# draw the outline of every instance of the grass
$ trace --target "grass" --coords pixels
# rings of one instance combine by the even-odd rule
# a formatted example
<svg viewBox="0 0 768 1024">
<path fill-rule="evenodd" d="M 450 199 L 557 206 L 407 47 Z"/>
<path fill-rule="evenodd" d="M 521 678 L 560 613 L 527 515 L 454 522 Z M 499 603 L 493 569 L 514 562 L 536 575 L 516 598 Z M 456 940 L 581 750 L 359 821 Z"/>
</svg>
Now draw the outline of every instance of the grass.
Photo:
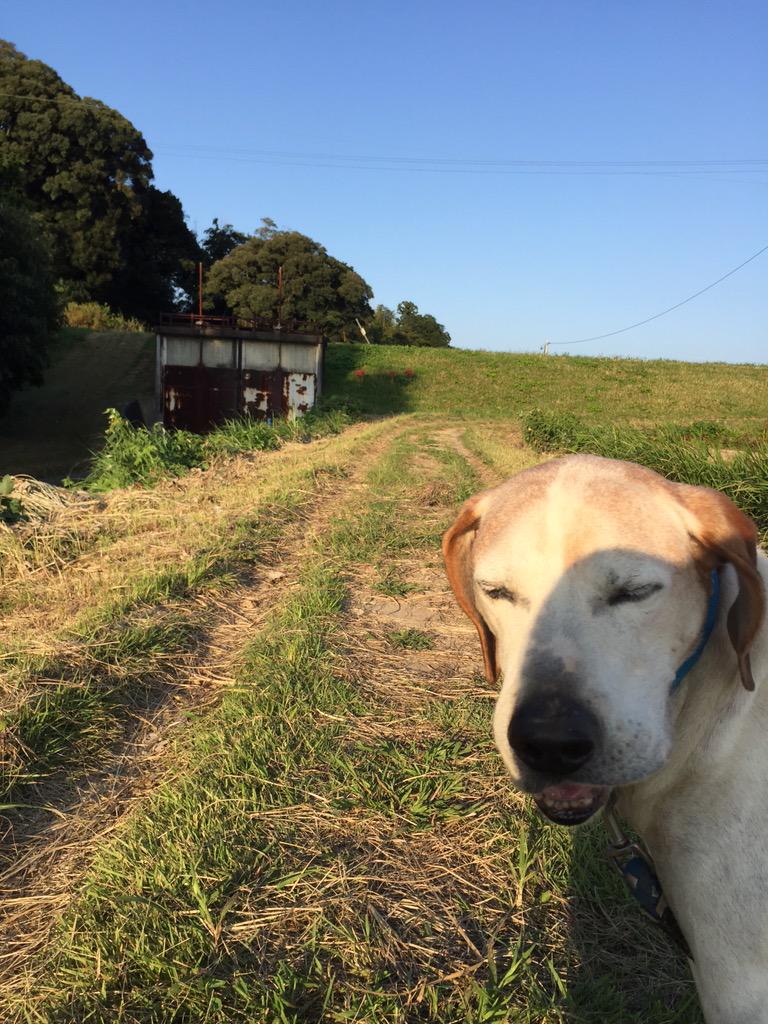
<svg viewBox="0 0 768 1024">
<path fill-rule="evenodd" d="M 104 409 L 120 407 L 137 398 L 150 409 L 153 404 L 155 351 L 154 336 L 148 333 L 101 331 L 67 328 L 59 332 L 50 349 L 50 360 L 42 387 L 29 387 L 14 394 L 9 409 L 0 420 L 0 434 L 3 438 L 0 459 L 0 474 L 27 474 L 57 484 L 66 476 L 77 476 L 86 471 L 91 452 L 100 445 L 105 425 Z"/>
<path fill-rule="evenodd" d="M 329 345 L 324 396 L 331 406 L 342 406 L 365 415 L 416 412 L 466 418 L 508 420 L 537 407 L 576 414 L 592 422 L 643 424 L 671 418 L 679 422 L 702 420 L 726 421 L 739 430 L 762 429 L 768 416 L 766 366 L 541 355 L 412 348 L 396 346 Z M 67 328 L 54 344 L 44 386 L 18 392 L 0 426 L 3 442 L 0 475 L 26 473 L 53 482 L 87 473 L 90 453 L 98 449 L 104 428 L 104 410 L 139 398 L 149 411 L 154 403 L 154 342 L 153 335 Z"/>
<path fill-rule="evenodd" d="M 0 793 L 17 801 L 25 788 L 66 767 L 84 772 L 97 766 L 101 751 L 123 733 L 126 713 L 172 691 L 179 659 L 204 637 L 212 613 L 194 599 L 206 594 L 216 611 L 216 589 L 229 586 L 254 565 L 279 561 L 280 545 L 290 527 L 305 517 L 322 490 L 334 485 L 369 437 L 375 437 L 383 428 L 375 425 L 327 456 L 315 452 L 307 465 L 298 459 L 292 471 L 263 475 L 258 505 L 242 515 L 242 493 L 227 471 L 220 483 L 233 504 L 227 519 L 207 523 L 207 535 L 198 535 L 196 548 L 180 560 L 164 529 L 165 556 L 148 572 L 142 535 L 135 538 L 138 572 L 131 579 L 126 548 L 107 547 L 99 552 L 101 574 L 90 594 L 99 603 L 73 607 L 74 614 L 57 628 L 48 621 L 40 633 L 38 606 L 31 626 L 35 631 L 35 644 L 24 638 L 25 607 L 9 605 L 3 620 L 15 643 L 0 654 L 6 672 L 2 688 L 5 753 L 0 760 Z M 110 575 L 119 585 L 110 595 L 104 584 Z M 179 525 L 188 541 L 190 519 Z"/>
<path fill-rule="evenodd" d="M 644 424 L 660 421 L 690 422 L 697 420 L 727 421 L 733 428 L 750 432 L 763 429 L 768 418 L 768 370 L 765 365 L 739 365 L 720 363 L 687 363 L 670 361 L 499 353 L 446 349 L 423 349 L 398 346 L 331 345 L 327 354 L 327 392 L 338 400 L 348 401 L 367 413 L 420 412 L 455 417 L 510 420 L 537 407 L 577 415 L 593 423 L 607 422 Z M 413 378 L 405 377 L 405 369 L 413 370 Z M 360 369 L 365 374 L 361 379 L 355 375 Z"/>
<path fill-rule="evenodd" d="M 284 583 L 257 590 L 268 616 L 252 619 L 231 681 L 198 706 L 180 699 L 187 723 L 173 732 L 146 794 L 98 842 L 85 838 L 63 887 L 38 854 L 38 882 L 19 914 L 3 995 L 8 1021 L 225 1024 L 233 1021 L 401 1024 L 574 1024 L 698 1024 L 701 1020 L 687 970 L 632 906 L 603 861 L 599 827 L 569 832 L 543 824 L 510 788 L 491 742 L 489 700 L 472 631 L 446 596 L 437 545 L 458 504 L 481 487 L 536 460 L 512 417 L 524 413 L 524 437 L 540 453 L 586 451 L 638 460 L 674 478 L 720 487 L 767 528 L 764 368 L 331 346 L 327 379 L 334 404 L 368 413 L 415 411 L 421 415 L 334 432 L 349 416 L 318 421 L 319 444 L 278 447 L 308 426 L 270 433 L 250 422 L 236 422 L 207 439 L 136 432 L 118 423 L 89 481 L 97 497 L 39 491 L 20 498 L 31 519 L 0 531 L 5 746 L 1 765 L 7 803 L 34 802 L 39 792 L 77 793 L 154 700 L 167 700 L 190 666 L 211 664 L 205 647 L 223 610 L 236 619 L 254 567 L 293 566 Z M 470 465 L 449 439 L 458 436 L 475 457 Z M 386 451 L 361 475 L 374 448 L 386 437 Z M 108 490 L 135 479 L 154 486 Z M 430 619 L 408 618 L 413 608 L 429 610 Z M 312 511 L 322 495 L 334 512 Z"/>
<path fill-rule="evenodd" d="M 434 544 L 458 502 L 479 481 L 459 455 L 416 426 L 409 437 L 395 438 L 368 474 L 366 487 L 344 511 L 308 538 L 303 573 L 242 656 L 236 683 L 188 728 L 172 750 L 173 771 L 100 848 L 77 888 L 79 893 L 36 962 L 17 976 L 6 1004 L 9 1018 L 34 1022 L 264 1022 L 491 1024 L 551 1022 L 689 1024 L 699 1020 L 682 972 L 626 902 L 619 882 L 597 860 L 601 837 L 591 829 L 572 833 L 542 825 L 508 785 L 490 739 L 490 701 L 477 693 L 475 640 L 468 634 L 459 652 L 454 632 L 435 633 L 427 670 L 416 651 L 405 660 L 396 657 L 386 635 L 377 648 L 367 618 L 349 613 L 355 595 L 395 558 L 402 580 L 418 567 L 441 580 Z"/>
<path fill-rule="evenodd" d="M 433 639 L 427 634 L 420 630 L 411 628 L 393 631 L 389 635 L 389 641 L 395 647 L 410 650 L 426 650 L 431 649 L 434 645 Z"/>
<path fill-rule="evenodd" d="M 275 451 L 288 441 L 310 441 L 314 438 L 337 434 L 351 423 L 349 415 L 342 411 L 311 413 L 299 420 L 282 419 L 270 424 L 245 417 L 227 421 L 205 436 L 182 430 L 167 431 L 160 424 L 149 428 L 131 426 L 115 409 L 109 409 L 103 447 L 94 455 L 89 474 L 77 484 L 89 492 L 100 492 L 140 484 L 151 487 L 164 479 L 180 476 L 195 468 L 207 468 L 216 457 L 258 451 Z"/>
<path fill-rule="evenodd" d="M 541 452 L 584 452 L 641 463 L 667 477 L 684 483 L 715 488 L 726 494 L 748 515 L 752 517 L 762 532 L 768 531 L 768 433 L 746 438 L 718 423 L 699 423 L 688 426 L 662 425 L 646 429 L 588 424 L 574 416 L 536 410 L 523 418 L 523 434 L 528 443 Z M 735 451 L 731 445 L 744 445 Z"/>
</svg>

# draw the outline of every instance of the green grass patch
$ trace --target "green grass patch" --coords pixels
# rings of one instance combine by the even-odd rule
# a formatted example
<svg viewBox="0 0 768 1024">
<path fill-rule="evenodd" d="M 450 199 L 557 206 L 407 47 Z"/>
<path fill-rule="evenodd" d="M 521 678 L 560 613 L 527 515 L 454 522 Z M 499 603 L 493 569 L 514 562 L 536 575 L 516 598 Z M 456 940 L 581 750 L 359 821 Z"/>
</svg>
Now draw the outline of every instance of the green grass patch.
<svg viewBox="0 0 768 1024">
<path fill-rule="evenodd" d="M 100 750 L 120 734 L 129 705 L 145 700 L 150 690 L 160 691 L 173 683 L 167 662 L 187 650 L 206 623 L 201 620 L 199 607 L 185 604 L 194 595 L 235 585 L 239 574 L 249 566 L 271 563 L 278 537 L 310 507 L 324 475 L 321 467 L 299 473 L 292 486 L 274 490 L 258 511 L 235 519 L 211 548 L 199 551 L 184 564 L 145 575 L 131 582 L 118 596 L 86 612 L 62 636 L 68 653 L 52 657 L 33 656 L 22 649 L 2 651 L 2 662 L 10 686 L 30 689 L 29 696 L 3 719 L 11 752 L 0 764 L 0 791 L 6 799 L 21 800 L 23 789 L 59 770 L 84 771 L 96 764 Z M 156 609 L 156 618 L 146 619 Z"/>
<path fill-rule="evenodd" d="M 645 430 L 628 427 L 590 425 L 574 416 L 536 410 L 523 418 L 523 437 L 537 450 L 547 452 L 583 452 L 640 463 L 671 479 L 688 484 L 710 487 L 722 491 L 756 522 L 761 531 L 768 531 L 768 435 L 744 438 L 717 424 L 706 423 L 680 427 L 664 425 Z M 742 449 L 730 449 L 733 444 L 744 444 Z"/>
<path fill-rule="evenodd" d="M 434 648 L 434 641 L 432 637 L 420 630 L 412 628 L 408 628 L 399 630 L 392 631 L 388 634 L 388 638 L 393 647 L 411 650 L 425 650 Z"/>
<path fill-rule="evenodd" d="M 59 768 L 68 765 L 74 777 L 97 766 L 100 753 L 108 743 L 119 735 L 126 709 L 144 703 L 150 691 L 159 689 L 168 669 L 168 659 L 183 653 L 193 643 L 194 625 L 177 610 L 169 609 L 149 621 L 125 622 L 110 630 L 92 623 L 72 636 L 78 645 L 77 652 L 67 657 L 35 660 L 23 666 L 26 674 L 45 680 L 16 709 L 6 714 L 3 721 L 7 753 L 0 767 L 0 794 L 4 800 L 20 800 L 26 787 L 37 784 Z M 22 681 L 21 673 L 17 673 L 17 683 Z"/>
<path fill-rule="evenodd" d="M 349 415 L 342 411 L 309 414 L 301 419 L 282 419 L 270 424 L 245 417 L 228 421 L 205 436 L 182 430 L 166 430 L 160 423 L 150 428 L 133 426 L 114 409 L 109 409 L 103 447 L 93 456 L 91 470 L 84 480 L 78 481 L 78 487 L 97 492 L 139 484 L 151 486 L 163 479 L 181 475 L 196 467 L 204 468 L 217 456 L 252 451 L 269 451 L 279 449 L 286 441 L 310 440 L 315 437 L 337 434 L 352 421 Z"/>
<path fill-rule="evenodd" d="M 473 419 L 506 419 L 539 407 L 578 415 L 592 422 L 725 420 L 736 429 L 759 429 L 768 417 L 768 367 L 761 365 L 737 365 L 721 363 L 687 363 L 670 361 L 504 353 L 450 349 L 433 349 L 398 346 L 330 345 L 327 351 L 325 394 L 339 401 L 347 401 L 360 410 L 373 413 L 424 412 Z"/>
<path fill-rule="evenodd" d="M 394 597 L 404 597 L 411 593 L 419 590 L 418 585 L 409 582 L 402 578 L 402 576 L 393 566 L 378 566 L 380 577 L 373 586 L 373 589 L 387 596 Z"/>
</svg>

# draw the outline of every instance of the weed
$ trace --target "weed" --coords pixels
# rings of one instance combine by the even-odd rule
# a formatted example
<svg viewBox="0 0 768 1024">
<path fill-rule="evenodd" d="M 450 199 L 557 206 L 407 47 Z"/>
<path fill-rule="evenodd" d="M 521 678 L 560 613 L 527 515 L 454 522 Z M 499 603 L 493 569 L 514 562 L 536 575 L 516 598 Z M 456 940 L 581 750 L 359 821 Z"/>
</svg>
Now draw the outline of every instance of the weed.
<svg viewBox="0 0 768 1024">
<path fill-rule="evenodd" d="M 426 650 L 434 647 L 434 641 L 429 635 L 417 629 L 410 628 L 390 632 L 388 636 L 391 646 L 412 650 Z"/>
<path fill-rule="evenodd" d="M 21 500 L 13 496 L 14 486 L 14 481 L 11 476 L 7 475 L 0 479 L 0 523 L 4 523 L 10 525 L 19 521 L 25 518 L 24 508 Z"/>
<path fill-rule="evenodd" d="M 159 423 L 150 428 L 133 426 L 114 409 L 109 409 L 103 447 L 93 458 L 90 474 L 77 485 L 95 492 L 139 484 L 150 487 L 165 478 L 179 476 L 196 467 L 205 468 L 215 457 L 250 451 L 271 451 L 279 448 L 288 441 L 309 440 L 313 437 L 336 434 L 352 421 L 345 413 L 338 411 L 321 414 L 312 414 L 297 420 L 277 420 L 272 425 L 246 417 L 231 420 L 204 436 L 181 430 L 167 430 Z"/>
<path fill-rule="evenodd" d="M 64 308 L 63 319 L 67 326 L 71 328 L 86 328 L 97 331 L 113 331 L 139 333 L 147 331 L 147 327 L 136 318 L 127 318 L 120 314 L 112 311 L 108 305 L 95 302 L 87 302 L 83 303 L 69 302 Z"/>
<path fill-rule="evenodd" d="M 374 585 L 374 589 L 387 596 L 394 597 L 404 597 L 413 592 L 419 589 L 417 585 L 406 581 L 400 576 L 395 568 L 388 566 L 380 569 L 381 577 Z"/>
</svg>

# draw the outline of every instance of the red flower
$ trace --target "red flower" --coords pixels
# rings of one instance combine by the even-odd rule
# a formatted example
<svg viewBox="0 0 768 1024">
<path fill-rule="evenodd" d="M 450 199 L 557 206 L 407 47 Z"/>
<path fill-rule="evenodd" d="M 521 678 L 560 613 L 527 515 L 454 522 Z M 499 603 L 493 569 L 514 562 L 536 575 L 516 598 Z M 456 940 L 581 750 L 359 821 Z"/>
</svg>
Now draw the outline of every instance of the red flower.
<svg viewBox="0 0 768 1024">
<path fill-rule="evenodd" d="M 365 376 L 365 372 L 363 369 L 359 369 L 354 372 L 356 378 L 361 379 Z"/>
<path fill-rule="evenodd" d="M 413 378 L 414 374 L 414 373 L 413 369 L 407 368 L 404 372 L 406 377 L 409 378 Z"/>
</svg>

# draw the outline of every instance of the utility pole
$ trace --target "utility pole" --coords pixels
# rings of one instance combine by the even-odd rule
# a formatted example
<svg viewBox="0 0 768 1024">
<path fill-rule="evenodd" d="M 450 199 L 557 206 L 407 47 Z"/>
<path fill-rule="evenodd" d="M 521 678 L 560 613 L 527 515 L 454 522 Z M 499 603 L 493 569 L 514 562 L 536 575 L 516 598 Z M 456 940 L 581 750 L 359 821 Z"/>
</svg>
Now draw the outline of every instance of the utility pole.
<svg viewBox="0 0 768 1024">
<path fill-rule="evenodd" d="M 542 351 L 544 355 L 549 355 L 550 342 L 547 340 L 545 340 Z"/>
</svg>

